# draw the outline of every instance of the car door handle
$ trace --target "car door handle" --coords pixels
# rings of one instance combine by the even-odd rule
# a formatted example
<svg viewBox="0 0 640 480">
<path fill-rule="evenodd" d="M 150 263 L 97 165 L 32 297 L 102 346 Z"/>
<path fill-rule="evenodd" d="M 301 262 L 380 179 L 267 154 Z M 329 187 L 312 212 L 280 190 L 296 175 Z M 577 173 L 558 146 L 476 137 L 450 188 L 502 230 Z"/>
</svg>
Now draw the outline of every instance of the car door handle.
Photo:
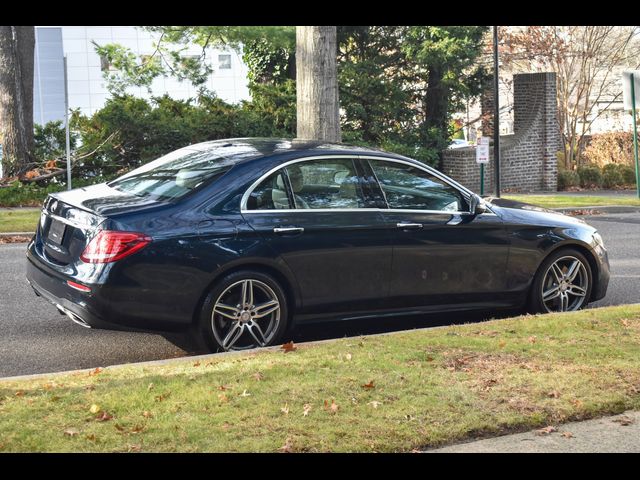
<svg viewBox="0 0 640 480">
<path fill-rule="evenodd" d="M 304 228 L 302 227 L 275 227 L 272 231 L 276 234 L 283 235 L 300 234 L 304 232 Z"/>
<path fill-rule="evenodd" d="M 423 224 L 419 223 L 407 223 L 401 222 L 396 224 L 398 229 L 407 230 L 418 230 L 423 228 Z"/>
</svg>

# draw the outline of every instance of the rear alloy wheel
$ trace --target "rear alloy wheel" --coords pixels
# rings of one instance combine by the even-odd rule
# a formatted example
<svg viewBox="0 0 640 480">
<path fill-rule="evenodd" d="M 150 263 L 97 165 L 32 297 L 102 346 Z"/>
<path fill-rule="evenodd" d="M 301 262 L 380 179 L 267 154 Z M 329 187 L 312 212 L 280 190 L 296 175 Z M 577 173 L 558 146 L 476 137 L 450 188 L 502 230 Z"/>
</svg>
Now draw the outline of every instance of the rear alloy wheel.
<svg viewBox="0 0 640 480">
<path fill-rule="evenodd" d="M 210 350 L 218 351 L 243 350 L 277 344 L 286 328 L 287 320 L 287 311 L 286 298 L 282 289 L 274 279 L 264 273 L 247 271 L 234 273 L 224 278 L 208 297 L 203 309 L 201 321 L 201 332 Z"/>
<path fill-rule="evenodd" d="M 543 263 L 534 282 L 532 294 L 532 309 L 536 312 L 557 312 L 576 311 L 586 306 L 591 295 L 592 283 L 592 276 L 590 267 L 588 262 L 582 254 L 574 250 L 563 250 L 553 254 Z"/>
</svg>

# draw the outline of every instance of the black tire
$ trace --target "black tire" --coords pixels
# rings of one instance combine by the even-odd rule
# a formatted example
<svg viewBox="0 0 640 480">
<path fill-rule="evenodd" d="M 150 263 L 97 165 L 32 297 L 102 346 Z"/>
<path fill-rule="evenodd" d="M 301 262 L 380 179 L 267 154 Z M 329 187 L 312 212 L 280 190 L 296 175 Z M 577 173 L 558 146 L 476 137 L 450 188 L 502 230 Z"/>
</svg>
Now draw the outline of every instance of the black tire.
<svg viewBox="0 0 640 480">
<path fill-rule="evenodd" d="M 550 254 L 542 263 L 537 271 L 529 293 L 529 297 L 527 309 L 530 313 L 547 313 L 551 311 L 561 311 L 550 309 L 543 300 L 543 282 L 548 281 L 547 274 L 551 266 L 559 260 L 567 257 L 571 257 L 579 261 L 582 265 L 586 274 L 586 285 L 584 298 L 581 303 L 576 301 L 579 304 L 575 310 L 583 309 L 589 302 L 593 285 L 593 278 L 591 268 L 589 263 L 585 256 L 580 252 L 571 248 L 562 248 Z M 582 276 L 584 274 L 578 273 Z"/>
<path fill-rule="evenodd" d="M 289 321 L 287 298 L 283 289 L 277 281 L 269 275 L 259 271 L 251 270 L 243 270 L 229 274 L 216 283 L 204 301 L 197 321 L 192 330 L 192 336 L 200 349 L 211 352 L 218 352 L 228 350 L 241 350 L 263 346 L 279 345 L 288 327 Z M 242 283 L 250 279 L 257 294 L 269 295 L 274 294 L 279 305 L 278 318 L 274 325 L 265 332 L 262 332 L 263 322 L 260 326 L 262 335 L 256 335 L 268 341 L 263 345 L 259 345 L 251 335 L 249 326 L 244 324 L 245 329 L 238 338 L 237 345 L 232 345 L 233 348 L 224 348 L 221 341 L 226 333 L 230 333 L 230 329 L 224 332 L 224 324 L 231 328 L 235 321 L 214 313 L 214 308 L 218 300 L 225 294 L 231 298 L 238 289 L 242 289 Z M 251 318 L 247 324 L 254 325 L 263 319 Z M 253 341 L 255 345 L 245 346 L 249 341 Z M 239 322 L 238 327 L 242 329 L 243 322 Z M 231 287 L 231 293 L 225 293 Z M 247 313 L 251 314 L 251 308 Z M 270 318 L 275 318 L 275 314 Z"/>
</svg>

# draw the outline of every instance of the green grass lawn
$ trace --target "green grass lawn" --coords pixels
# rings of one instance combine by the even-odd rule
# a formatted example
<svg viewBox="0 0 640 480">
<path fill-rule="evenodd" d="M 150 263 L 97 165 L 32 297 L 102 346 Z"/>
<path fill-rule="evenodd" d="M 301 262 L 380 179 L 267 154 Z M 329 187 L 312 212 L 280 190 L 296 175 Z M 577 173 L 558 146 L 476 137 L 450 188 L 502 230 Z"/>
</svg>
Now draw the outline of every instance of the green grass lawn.
<svg viewBox="0 0 640 480">
<path fill-rule="evenodd" d="M 346 338 L 316 345 L 303 345 L 288 353 L 276 348 L 234 355 L 181 359 L 164 365 L 126 366 L 16 381 L 0 380 L 0 452 L 119 452 L 123 451 L 298 452 L 401 452 L 459 441 L 478 435 L 495 435 L 640 408 L 640 304 L 588 310 L 575 313 L 534 316 L 358 338 Z"/>
<path fill-rule="evenodd" d="M 503 196 L 505 198 L 532 204 L 547 208 L 551 208 L 574 207 L 578 208 L 596 206 L 609 206 L 613 205 L 632 206 L 640 206 L 640 199 L 633 197 L 609 197 L 593 195 L 594 196 L 574 196 L 558 194 L 559 195 L 514 195 L 508 194 Z"/>
<path fill-rule="evenodd" d="M 15 210 L 4 210 L 0 211 L 0 233 L 13 232 L 35 232 L 40 216 L 40 209 L 17 209 Z"/>
</svg>

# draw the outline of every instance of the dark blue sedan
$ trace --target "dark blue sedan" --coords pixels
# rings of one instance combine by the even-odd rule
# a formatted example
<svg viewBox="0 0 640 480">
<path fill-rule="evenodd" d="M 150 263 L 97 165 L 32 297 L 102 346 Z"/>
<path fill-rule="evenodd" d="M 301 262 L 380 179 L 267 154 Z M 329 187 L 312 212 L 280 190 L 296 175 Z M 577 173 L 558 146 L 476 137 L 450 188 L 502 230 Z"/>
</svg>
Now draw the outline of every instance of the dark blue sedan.
<svg viewBox="0 0 640 480">
<path fill-rule="evenodd" d="M 207 142 L 180 149 L 107 183 L 50 195 L 45 202 L 36 234 L 28 246 L 28 279 L 36 294 L 47 299 L 72 320 L 85 327 L 134 330 L 190 331 L 210 350 L 232 350 L 279 344 L 290 327 L 300 323 L 434 312 L 522 307 L 534 312 L 573 311 L 605 296 L 609 278 L 609 265 L 602 239 L 595 229 L 580 220 L 526 204 L 491 198 L 485 200 L 436 170 L 403 156 L 363 148 L 288 140 L 243 138 Z"/>
</svg>

